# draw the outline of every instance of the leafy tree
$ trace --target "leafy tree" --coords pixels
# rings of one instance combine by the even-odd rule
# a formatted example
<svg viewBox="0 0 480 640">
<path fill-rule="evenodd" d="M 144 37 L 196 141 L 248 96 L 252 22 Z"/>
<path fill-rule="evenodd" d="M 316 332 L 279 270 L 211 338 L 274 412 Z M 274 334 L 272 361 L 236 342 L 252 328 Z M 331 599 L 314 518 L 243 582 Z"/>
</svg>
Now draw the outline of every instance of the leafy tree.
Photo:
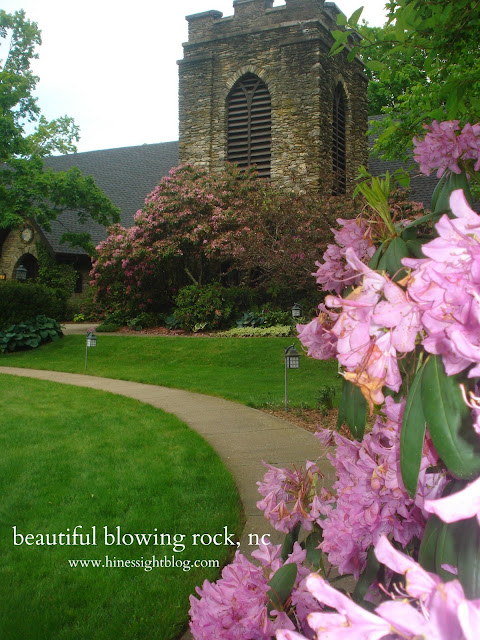
<svg viewBox="0 0 480 640">
<path fill-rule="evenodd" d="M 373 51 L 366 48 L 362 53 L 362 58 L 366 66 L 366 73 L 369 79 L 368 90 L 368 111 L 370 116 L 375 116 L 380 114 L 387 108 L 394 110 L 398 107 L 409 90 L 413 82 L 421 82 L 425 80 L 426 73 L 423 68 L 424 60 L 423 52 L 416 51 L 411 55 L 401 51 L 393 51 L 389 49 L 382 51 Z M 374 41 L 382 37 L 389 31 L 393 34 L 393 27 L 389 26 L 383 27 L 371 27 L 364 24 L 361 29 L 364 38 Z M 391 72 L 388 81 L 383 80 L 384 65 L 388 65 Z"/>
<path fill-rule="evenodd" d="M 376 86 L 372 90 L 375 108 L 382 107 L 386 115 L 381 125 L 376 150 L 387 158 L 404 157 L 413 136 L 421 133 L 424 122 L 458 119 L 461 124 L 478 122 L 480 111 L 480 62 L 478 36 L 480 25 L 480 2 L 475 0 L 391 0 L 386 5 L 389 12 L 386 25 L 382 30 L 360 25 L 361 8 L 348 19 L 341 15 L 337 18 L 341 29 L 333 33 L 336 40 L 331 52 L 335 55 L 347 47 L 349 60 L 361 54 Z M 362 34 L 362 41 L 351 37 L 354 32 Z"/>
<path fill-rule="evenodd" d="M 21 224 L 26 218 L 35 220 L 46 230 L 61 211 L 68 208 L 78 211 L 79 218 L 83 223 L 90 218 L 106 226 L 119 219 L 119 211 L 96 185 L 90 176 L 84 177 L 76 167 L 66 172 L 55 172 L 44 167 L 44 157 L 56 152 L 69 153 L 76 151 L 75 143 L 79 138 L 79 129 L 70 117 L 64 116 L 50 122 L 42 115 L 33 93 L 39 79 L 31 70 L 31 61 L 39 56 L 34 50 L 41 42 L 41 34 L 36 23 L 27 19 L 23 10 L 10 14 L 0 9 L 0 228 L 9 228 Z M 70 236 L 69 240 L 73 245 L 78 238 Z M 33 126 L 33 132 L 27 133 L 25 128 Z M 80 244 L 84 245 L 85 237 L 81 237 Z"/>
</svg>

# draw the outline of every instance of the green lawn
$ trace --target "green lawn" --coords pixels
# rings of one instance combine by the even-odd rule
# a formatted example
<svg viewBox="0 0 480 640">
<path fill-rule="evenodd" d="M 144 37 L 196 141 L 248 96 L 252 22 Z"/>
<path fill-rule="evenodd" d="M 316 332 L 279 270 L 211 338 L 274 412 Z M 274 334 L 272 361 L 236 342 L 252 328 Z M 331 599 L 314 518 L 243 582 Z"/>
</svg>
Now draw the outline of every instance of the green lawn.
<svg viewBox="0 0 480 640">
<path fill-rule="evenodd" d="M 174 556 L 180 562 L 208 559 L 227 562 L 231 546 L 192 546 L 192 533 L 220 533 L 226 525 L 230 532 L 241 532 L 240 502 L 232 478 L 210 446 L 177 418 L 134 400 L 100 392 L 47 382 L 0 375 L 2 417 L 0 429 L 0 637 L 4 640 L 111 640 L 170 639 L 180 632 L 187 619 L 189 593 L 206 578 L 213 580 L 219 569 L 154 568 L 149 572 L 140 567 L 116 568 L 70 567 L 68 559 L 121 560 L 149 561 L 154 555 L 157 560 Z M 39 545 L 14 545 L 13 526 L 21 534 L 67 533 L 80 524 L 85 532 L 97 531 L 97 546 Z M 29 362 L 22 355 L 1 360 L 35 367 L 53 360 L 58 368 L 78 356 L 81 365 L 83 341 L 69 338 L 58 344 L 25 355 L 35 358 Z M 164 533 L 185 535 L 186 549 L 173 551 L 173 538 L 158 544 L 104 545 L 104 526 L 111 533 L 120 525 L 122 533 Z M 125 357 L 121 340 L 104 338 L 92 358 L 92 373 L 110 373 L 95 360 L 116 363 L 121 378 L 129 364 L 118 364 Z M 127 339 L 125 346 L 134 354 L 134 341 Z M 152 354 L 150 368 L 158 357 Z"/>
<path fill-rule="evenodd" d="M 97 347 L 89 349 L 87 374 L 174 387 L 219 396 L 257 407 L 268 404 L 282 405 L 284 397 L 284 349 L 293 342 L 301 353 L 300 341 L 290 338 L 221 338 L 104 336 L 98 334 Z M 58 341 L 34 350 L 0 356 L 0 365 L 58 370 L 68 372 L 85 373 L 85 336 L 67 336 Z M 302 355 L 300 369 L 288 371 L 289 405 L 315 407 L 320 387 L 334 385 L 337 390 L 336 400 L 338 404 L 341 381 L 337 374 L 337 361 L 317 361 Z"/>
</svg>

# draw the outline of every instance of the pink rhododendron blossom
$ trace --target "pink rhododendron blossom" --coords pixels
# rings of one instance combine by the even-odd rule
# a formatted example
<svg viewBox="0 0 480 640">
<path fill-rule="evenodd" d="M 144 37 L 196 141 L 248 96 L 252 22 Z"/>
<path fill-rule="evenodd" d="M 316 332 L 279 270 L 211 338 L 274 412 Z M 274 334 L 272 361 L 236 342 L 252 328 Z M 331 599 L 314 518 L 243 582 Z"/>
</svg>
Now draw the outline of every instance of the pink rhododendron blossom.
<svg viewBox="0 0 480 640">
<path fill-rule="evenodd" d="M 298 633 L 294 631 L 285 630 L 281 630 L 276 632 L 276 640 L 308 640 L 305 636 Z"/>
<path fill-rule="evenodd" d="M 336 495 L 336 505 L 333 509 L 329 501 L 316 506 L 324 518 L 319 517 L 316 522 L 323 530 L 322 551 L 328 555 L 329 562 L 338 567 L 339 574 L 352 573 L 357 578 L 365 567 L 368 547 L 377 542 L 381 535 L 391 535 L 398 542 L 405 546 L 415 537 L 420 538 L 425 524 L 421 509 L 423 502 L 417 503 L 408 496 L 401 479 L 400 462 L 400 431 L 405 402 L 395 403 L 391 397 L 387 397 L 383 411 L 385 416 L 377 419 L 371 432 L 366 435 L 361 443 L 349 440 L 338 434 L 333 435 L 337 446 L 335 453 L 327 456 L 336 470 L 337 479 L 333 486 L 333 491 Z M 429 452 L 422 458 L 420 487 L 426 482 L 426 469 L 437 459 Z"/>
<path fill-rule="evenodd" d="M 480 527 L 480 477 L 456 493 L 434 500 L 426 500 L 424 504 L 424 508 L 427 512 L 436 514 L 443 521 L 449 523 L 470 518 L 476 516 Z"/>
<path fill-rule="evenodd" d="M 291 593 L 290 600 L 291 606 L 294 607 L 294 615 L 298 628 L 302 629 L 309 640 L 314 636 L 307 623 L 307 617 L 312 612 L 318 610 L 318 603 L 314 598 L 306 586 L 306 579 L 310 573 L 310 569 L 303 565 L 306 558 L 306 551 L 296 542 L 291 553 L 284 563 L 281 558 L 282 545 L 260 545 L 258 550 L 255 551 L 250 555 L 260 562 L 263 567 L 265 574 L 269 580 L 279 568 L 285 564 L 289 564 L 293 563 L 297 565 L 297 576 Z M 279 612 L 272 613 L 275 618 L 275 628 L 279 628 L 282 624 Z"/>
<path fill-rule="evenodd" d="M 418 305 L 425 334 L 422 344 L 428 352 L 441 355 L 447 375 L 453 375 L 469 367 L 472 363 L 476 365 L 469 371 L 469 377 L 480 374 L 480 216 L 470 208 L 461 189 L 451 193 L 450 205 L 456 218 L 451 219 L 445 214 L 436 225 L 439 237 L 421 247 L 426 259 L 404 259 L 402 263 L 412 269 L 408 283 L 407 292 L 410 298 Z"/>
<path fill-rule="evenodd" d="M 337 348 L 337 359 L 345 370 L 344 377 L 358 386 L 367 400 L 371 411 L 376 403 L 381 405 L 385 399 L 382 390 L 385 385 L 395 391 L 399 390 L 402 381 L 397 361 L 397 346 L 411 351 L 415 344 L 416 336 L 419 329 L 419 315 L 400 288 L 384 276 L 369 268 L 360 261 L 352 249 L 347 249 L 345 255 L 351 268 L 363 276 L 361 285 L 345 298 L 327 296 L 325 304 L 329 307 L 340 307 L 342 310 L 331 332 L 338 337 Z"/>
<path fill-rule="evenodd" d="M 351 248 L 362 259 L 369 260 L 376 251 L 370 236 L 370 231 L 366 223 L 363 219 L 344 220 L 339 218 L 337 222 L 342 228 L 338 230 L 332 230 L 334 235 L 336 244 L 329 244 L 323 256 L 323 263 L 317 262 L 318 270 L 313 274 L 323 291 L 336 291 L 339 295 L 345 286 L 358 284 L 360 277 L 345 260 L 346 249 Z"/>
<path fill-rule="evenodd" d="M 373 322 L 383 327 L 391 329 L 392 341 L 392 345 L 398 352 L 403 353 L 412 352 L 415 348 L 416 338 L 421 329 L 420 314 L 418 307 L 409 298 L 406 293 L 401 287 L 389 280 L 387 280 L 383 289 L 385 300 L 381 300 L 376 306 L 372 318 Z"/>
<path fill-rule="evenodd" d="M 190 615 L 191 619 L 190 628 L 195 640 L 208 640 L 213 637 L 221 638 L 227 640 L 241 637 L 267 640 L 273 632 L 272 625 L 268 619 L 267 608 L 269 588 L 262 569 L 252 564 L 241 554 L 237 552 L 234 562 L 223 569 L 221 579 L 214 584 L 204 581 L 202 588 L 196 587 L 200 600 L 190 595 Z"/>
<path fill-rule="evenodd" d="M 404 594 L 391 594 L 391 600 L 383 603 L 370 612 L 356 604 L 347 596 L 337 591 L 325 580 L 317 574 L 311 574 L 306 580 L 306 586 L 320 603 L 336 610 L 336 612 L 313 612 L 308 617 L 308 622 L 316 634 L 317 640 L 420 640 L 477 640 L 480 626 L 480 600 L 466 600 L 462 586 L 456 579 L 444 584 L 439 577 L 426 571 L 411 558 L 395 549 L 386 537 L 382 535 L 375 547 L 376 558 L 391 571 L 405 576 Z M 287 629 L 276 632 L 276 640 L 304 640 L 302 636 Z"/>
<path fill-rule="evenodd" d="M 427 572 L 408 556 L 396 550 L 384 536 L 375 547 L 375 553 L 379 561 L 394 571 L 405 576 L 405 592 L 419 603 L 418 609 L 405 600 L 395 599 L 391 602 L 382 603 L 375 611 L 378 615 L 390 622 L 393 628 L 407 638 L 415 638 L 419 635 L 432 640 L 473 640 L 478 638 L 478 626 L 471 626 L 480 620 L 480 600 L 467 600 L 460 582 L 456 580 L 444 583 L 434 574 Z"/>
<path fill-rule="evenodd" d="M 310 614 L 308 619 L 309 624 L 317 634 L 317 638 L 328 638 L 332 640 L 351 639 L 379 640 L 389 634 L 391 629 L 389 623 L 355 603 L 351 599 L 330 586 L 328 582 L 318 575 L 312 574 L 306 581 L 307 586 L 318 601 L 338 611 L 338 613 L 327 613 L 319 612 Z"/>
<path fill-rule="evenodd" d="M 472 391 L 469 392 L 467 398 L 467 393 L 463 384 L 460 386 L 464 400 L 467 405 L 472 411 L 473 427 L 476 433 L 480 436 L 480 397 L 476 396 Z"/>
<path fill-rule="evenodd" d="M 330 359 L 335 356 L 336 352 L 337 338 L 331 331 L 332 327 L 338 316 L 335 312 L 327 309 L 323 303 L 318 306 L 319 314 L 311 322 L 306 325 L 299 324 L 296 326 L 300 341 L 307 350 L 307 355 L 320 360 Z"/>
<path fill-rule="evenodd" d="M 297 523 L 301 523 L 302 527 L 307 530 L 311 530 L 314 518 L 310 513 L 311 503 L 316 493 L 316 484 L 320 471 L 314 463 L 307 461 L 305 470 L 296 468 L 292 471 L 287 469 L 277 468 L 264 462 L 263 463 L 268 469 L 262 481 L 257 482 L 259 493 L 265 498 L 257 503 L 257 507 L 264 512 L 265 516 L 275 529 L 287 533 L 293 529 Z"/>
<path fill-rule="evenodd" d="M 414 158 L 419 163 L 421 172 L 429 176 L 431 169 L 437 169 L 437 177 L 440 178 L 447 170 L 460 175 L 462 168 L 459 163 L 469 160 L 475 160 L 474 171 L 480 171 L 480 123 L 473 125 L 467 123 L 459 134 L 459 120 L 439 122 L 434 120 L 431 125 L 423 124 L 424 128 L 427 132 L 423 139 L 413 138 L 414 148 Z"/>
<path fill-rule="evenodd" d="M 322 445 L 323 446 L 328 446 L 331 444 L 333 437 L 334 432 L 330 429 L 318 428 L 314 435 L 319 441 Z"/>
<path fill-rule="evenodd" d="M 392 333 L 384 333 L 380 338 L 373 340 L 372 341 L 368 350 L 364 357 L 360 366 L 353 372 L 346 371 L 344 374 L 345 379 L 350 381 L 359 386 L 369 405 L 372 412 L 375 404 L 382 405 L 384 401 L 384 396 L 382 390 L 384 385 L 395 391 L 399 391 L 402 381 L 397 361 L 397 354 L 392 342 Z"/>
<path fill-rule="evenodd" d="M 291 595 L 291 601 L 297 608 L 295 618 L 300 629 L 307 634 L 308 640 L 313 637 L 307 625 L 307 616 L 313 611 L 318 610 L 318 605 L 305 585 L 305 581 L 310 571 L 301 564 L 305 561 L 306 551 L 296 542 L 293 551 L 284 563 L 281 559 L 281 546 L 262 545 L 251 555 L 260 562 L 260 566 L 255 565 L 238 551 L 233 563 L 223 569 L 221 578 L 215 583 L 205 581 L 202 587 L 196 589 L 200 599 L 190 596 L 190 628 L 195 640 L 209 640 L 216 638 L 223 640 L 270 640 L 276 630 L 283 629 L 294 630 L 294 626 L 286 611 L 268 611 L 269 600 L 268 593 L 270 589 L 268 582 L 277 570 L 285 564 L 293 563 L 297 565 L 297 574 Z M 289 614 L 291 605 L 287 605 Z"/>
</svg>

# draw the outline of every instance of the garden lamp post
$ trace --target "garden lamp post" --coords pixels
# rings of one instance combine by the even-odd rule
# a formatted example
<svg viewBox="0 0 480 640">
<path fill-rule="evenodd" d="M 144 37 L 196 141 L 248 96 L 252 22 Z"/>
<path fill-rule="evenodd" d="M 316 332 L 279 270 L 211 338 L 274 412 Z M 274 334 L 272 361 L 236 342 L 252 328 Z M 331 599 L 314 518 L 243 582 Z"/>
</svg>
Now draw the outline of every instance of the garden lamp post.
<svg viewBox="0 0 480 640">
<path fill-rule="evenodd" d="M 299 369 L 300 365 L 300 355 L 296 349 L 295 349 L 293 344 L 286 348 L 285 349 L 285 410 L 287 410 L 288 406 L 287 376 L 287 369 Z"/>
<path fill-rule="evenodd" d="M 87 369 L 88 355 L 88 349 L 91 347 L 96 347 L 96 345 L 97 339 L 93 330 L 92 329 L 87 331 L 86 338 L 85 364 L 85 369 Z"/>
<path fill-rule="evenodd" d="M 297 303 L 295 303 L 292 308 L 291 313 L 292 311 L 292 316 L 293 318 L 297 318 L 301 317 L 302 311 L 301 306 Z"/>
<path fill-rule="evenodd" d="M 27 275 L 28 273 L 26 268 L 22 265 L 21 265 L 15 270 L 16 278 L 16 279 L 20 281 L 24 281 L 27 279 Z"/>
</svg>

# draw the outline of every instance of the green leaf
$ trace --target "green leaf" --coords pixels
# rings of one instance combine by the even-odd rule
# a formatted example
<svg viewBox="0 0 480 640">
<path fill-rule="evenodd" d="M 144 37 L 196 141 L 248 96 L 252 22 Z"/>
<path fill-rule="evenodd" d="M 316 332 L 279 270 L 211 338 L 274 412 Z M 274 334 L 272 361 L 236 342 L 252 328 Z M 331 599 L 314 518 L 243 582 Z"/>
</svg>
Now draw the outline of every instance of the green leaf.
<svg viewBox="0 0 480 640">
<path fill-rule="evenodd" d="M 426 258 L 422 251 L 422 247 L 424 243 L 418 240 L 407 240 L 406 245 L 410 255 L 416 258 Z"/>
<path fill-rule="evenodd" d="M 268 592 L 270 603 L 268 607 L 270 611 L 274 609 L 280 611 L 282 611 L 286 602 L 289 597 L 295 582 L 297 574 L 297 565 L 294 563 L 289 563 L 284 565 L 275 572 L 268 584 L 271 588 Z"/>
<path fill-rule="evenodd" d="M 353 47 L 349 52 L 347 55 L 347 60 L 348 62 L 352 62 L 355 58 L 357 55 L 359 51 L 359 47 Z"/>
<path fill-rule="evenodd" d="M 347 19 L 345 15 L 346 14 L 340 13 L 337 16 L 336 20 L 336 24 L 340 26 L 345 26 L 347 23 Z"/>
<path fill-rule="evenodd" d="M 372 71 L 380 72 L 388 69 L 387 65 L 377 60 L 370 60 L 365 62 L 365 66 Z"/>
<path fill-rule="evenodd" d="M 286 535 L 282 546 L 281 557 L 284 562 L 292 552 L 293 550 L 294 543 L 298 541 L 298 538 L 301 526 L 299 522 L 293 529 Z"/>
<path fill-rule="evenodd" d="M 480 529 L 476 517 L 456 523 L 455 534 L 456 545 L 458 554 L 458 577 L 468 599 L 476 599 L 480 597 Z"/>
<path fill-rule="evenodd" d="M 313 530 L 306 539 L 305 543 L 305 547 L 307 554 L 306 558 L 309 564 L 316 570 L 318 570 L 320 566 L 322 555 L 322 551 L 317 548 L 323 540 L 323 531 Z"/>
<path fill-rule="evenodd" d="M 378 265 L 378 269 L 386 271 L 395 281 L 401 279 L 404 275 L 405 271 L 401 261 L 404 258 L 409 256 L 408 248 L 404 240 L 400 237 L 395 237 L 390 243 L 384 253 Z"/>
<path fill-rule="evenodd" d="M 344 379 L 342 387 L 342 393 L 337 422 L 337 429 L 339 429 L 343 423 L 346 423 L 353 437 L 359 441 L 362 440 L 366 424 L 367 410 L 367 403 L 359 387 Z"/>
<path fill-rule="evenodd" d="M 407 244 L 409 240 L 416 240 L 417 236 L 417 231 L 415 227 L 407 227 L 409 228 L 404 228 L 401 234 L 401 237 Z"/>
<path fill-rule="evenodd" d="M 456 567 L 458 564 L 458 547 L 457 543 L 458 527 L 459 523 L 446 523 L 441 521 L 438 527 L 438 534 L 435 553 L 435 571 L 444 582 L 453 580 L 456 576 L 443 568 L 443 565 L 450 565 Z"/>
<path fill-rule="evenodd" d="M 377 577 L 380 568 L 380 564 L 375 555 L 374 548 L 370 547 L 367 554 L 367 564 L 357 583 L 352 595 L 354 601 L 358 603 L 362 603 L 370 585 L 372 584 Z"/>
<path fill-rule="evenodd" d="M 436 549 L 440 526 L 444 523 L 436 516 L 434 515 L 429 518 L 424 531 L 420 546 L 418 560 L 420 565 L 426 570 L 430 572 L 435 572 L 436 568 L 435 555 L 436 557 Z"/>
<path fill-rule="evenodd" d="M 468 479 L 475 477 L 480 473 L 480 449 L 479 440 L 472 427 L 472 420 L 469 409 L 463 399 L 459 386 L 459 381 L 456 376 L 446 376 L 440 356 L 429 356 L 425 364 L 421 382 L 421 394 L 424 413 L 435 448 L 448 469 L 459 478 Z"/>
<path fill-rule="evenodd" d="M 348 32 L 346 31 L 339 30 L 335 30 L 331 32 L 331 34 L 334 38 L 336 42 L 334 46 L 335 47 L 339 43 L 343 44 L 347 42 L 348 38 Z"/>
<path fill-rule="evenodd" d="M 382 254 L 386 244 L 386 242 L 383 242 L 378 248 L 375 253 L 370 260 L 368 264 L 369 267 L 374 270 L 378 268 L 378 264 L 382 256 Z"/>
<path fill-rule="evenodd" d="M 435 189 L 432 195 L 432 199 L 431 208 L 433 213 L 450 212 L 449 199 L 452 192 L 457 189 L 463 189 L 466 198 L 470 205 L 474 204 L 467 177 L 463 171 L 461 174 L 449 173 L 448 175 L 444 174 Z"/>
<path fill-rule="evenodd" d="M 359 19 L 363 11 L 364 7 L 362 6 L 356 10 L 355 11 L 350 17 L 347 22 L 352 26 L 358 25 L 357 24 Z"/>
<path fill-rule="evenodd" d="M 425 364 L 424 364 L 417 373 L 410 388 L 407 399 L 405 408 L 400 437 L 400 465 L 403 483 L 412 499 L 416 493 L 418 478 L 422 456 L 426 427 L 426 422 L 423 410 L 421 391 L 421 382 Z"/>
</svg>

